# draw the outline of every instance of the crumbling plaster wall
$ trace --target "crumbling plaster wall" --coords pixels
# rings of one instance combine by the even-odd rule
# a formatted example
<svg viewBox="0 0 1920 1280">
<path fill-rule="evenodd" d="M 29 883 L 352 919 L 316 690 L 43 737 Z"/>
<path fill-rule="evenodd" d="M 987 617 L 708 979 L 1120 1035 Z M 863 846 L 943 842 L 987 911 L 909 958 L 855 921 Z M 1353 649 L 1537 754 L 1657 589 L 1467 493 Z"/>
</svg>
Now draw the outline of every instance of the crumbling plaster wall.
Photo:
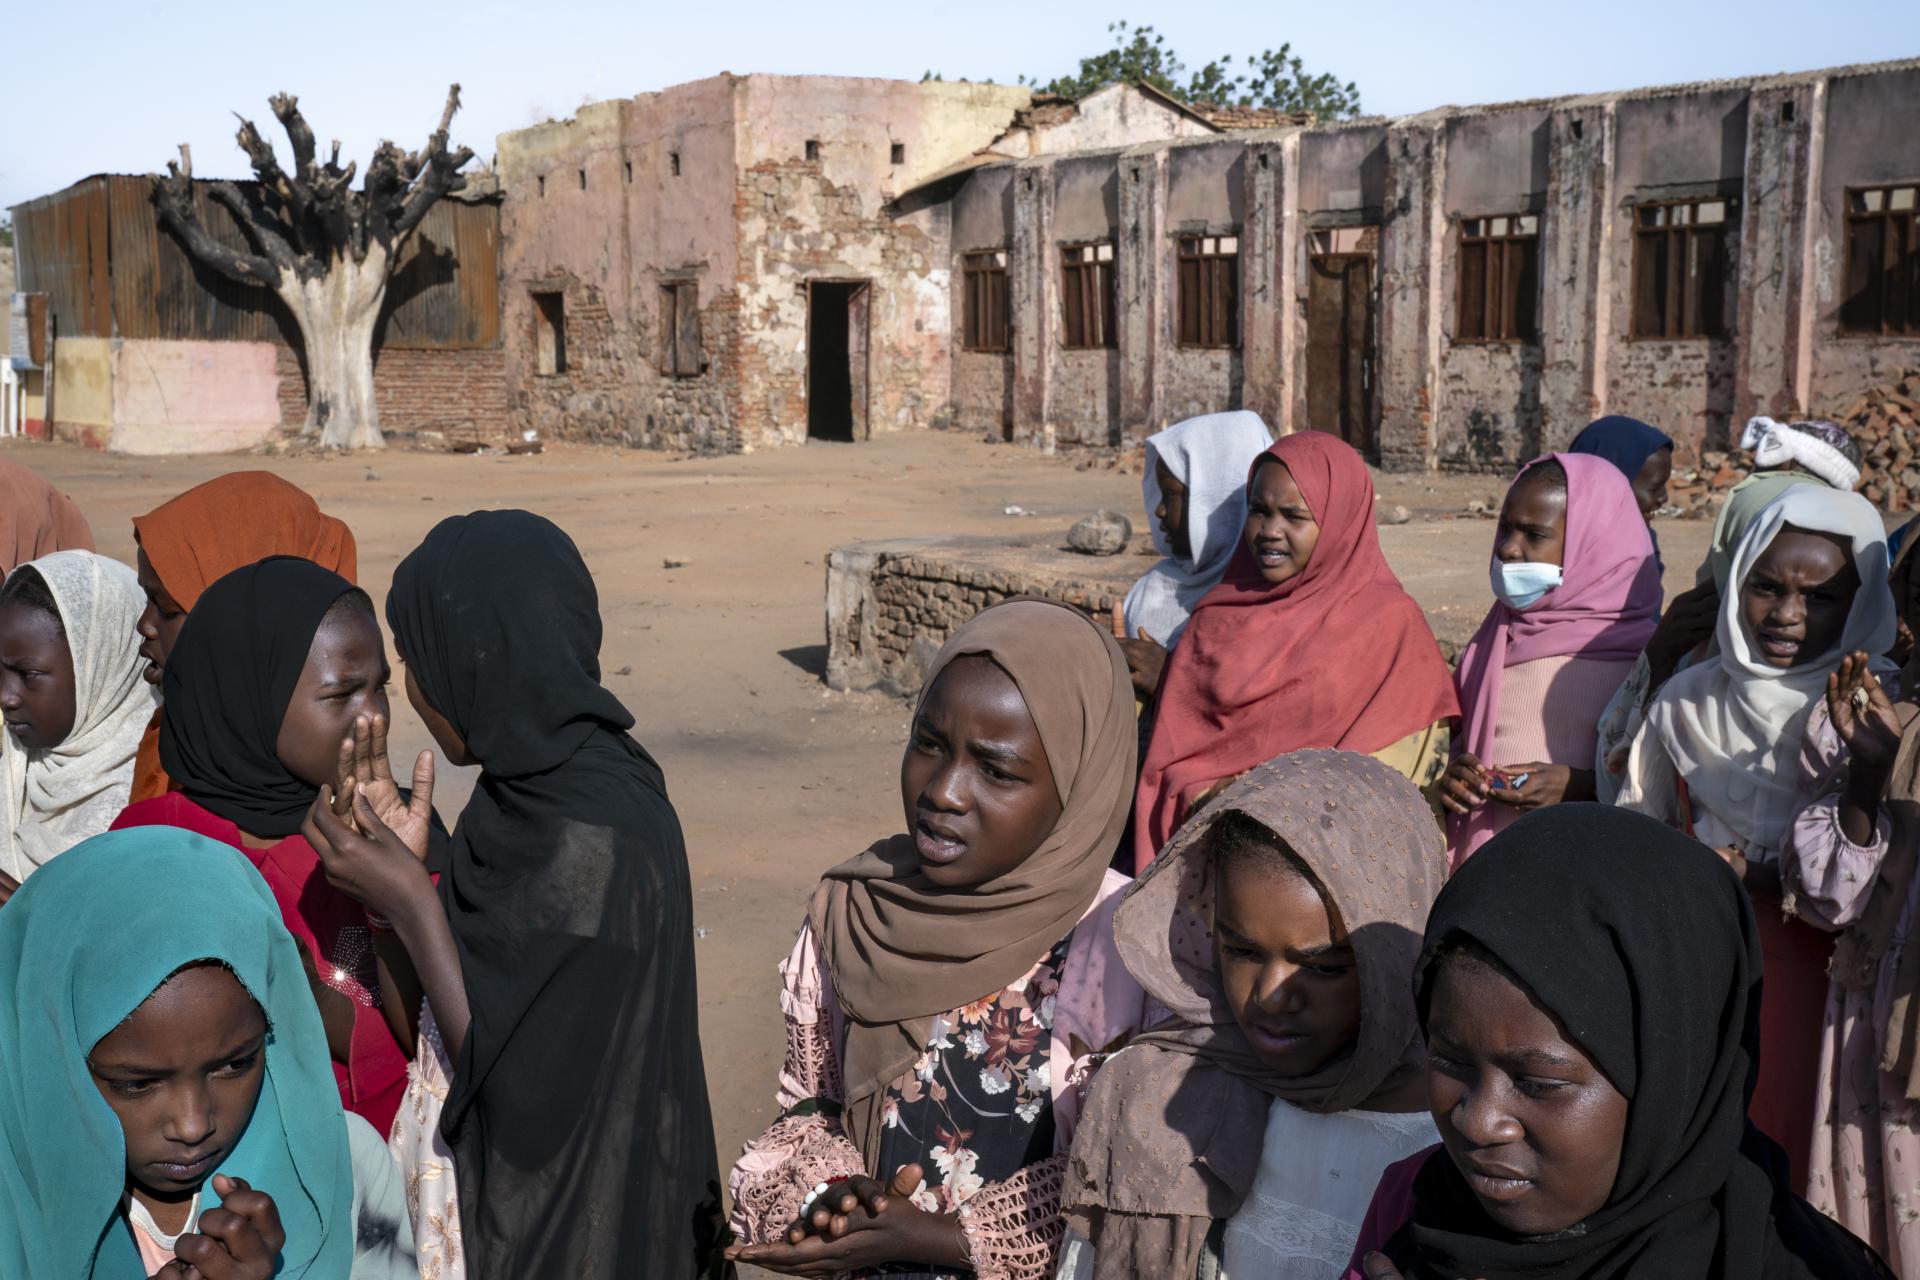
<svg viewBox="0 0 1920 1280">
<path fill-rule="evenodd" d="M 1013 427 L 1013 374 L 1011 354 L 1003 352 L 977 352 L 964 349 L 964 301 L 961 284 L 962 260 L 967 253 L 1006 250 L 1012 247 L 1015 169 L 1009 165 L 980 170 L 961 186 L 953 200 L 950 233 L 951 328 L 950 421 L 955 428 L 1010 440 Z"/>
<path fill-rule="evenodd" d="M 503 192 L 503 336 L 515 423 L 556 437 L 673 448 L 723 450 L 739 447 L 733 346 L 735 241 L 729 216 L 733 195 L 732 77 L 720 77 L 626 100 L 589 104 L 572 119 L 501 135 L 499 163 Z M 695 281 L 702 314 L 703 370 L 689 377 L 672 374 L 662 333 L 660 284 L 667 279 Z M 567 369 L 552 375 L 537 370 L 534 292 L 558 291 L 565 297 Z"/>
<path fill-rule="evenodd" d="M 1846 195 L 1849 188 L 1880 183 L 1920 181 L 1920 66 L 1871 74 L 1838 74 L 1829 80 L 1809 127 L 1821 131 L 1822 142 L 1815 150 L 1819 202 L 1811 221 L 1808 312 L 1812 339 L 1812 358 L 1805 408 L 1811 412 L 1838 412 L 1868 387 L 1883 384 L 1909 366 L 1920 363 L 1920 339 L 1846 335 L 1840 332 L 1840 311 L 1846 278 Z"/>
<path fill-rule="evenodd" d="M 1611 107 L 1616 140 L 1611 178 L 1610 234 L 1606 241 L 1606 285 L 1614 304 L 1604 331 L 1606 380 L 1605 401 L 1609 412 L 1631 415 L 1659 426 L 1691 453 L 1727 446 L 1735 399 L 1736 351 L 1732 328 L 1724 338 L 1661 339 L 1632 337 L 1633 269 L 1638 205 L 1665 200 L 1720 198 L 1740 202 L 1748 137 L 1747 92 L 1729 89 L 1717 92 L 1624 99 Z M 1742 209 L 1737 202 L 1731 209 L 1723 250 L 1722 312 L 1737 320 L 1739 247 Z"/>
<path fill-rule="evenodd" d="M 995 139 L 1030 95 L 1017 87 L 932 82 L 921 84 L 872 79 L 752 76 L 738 81 L 734 119 L 739 172 L 734 214 L 741 252 L 735 278 L 739 298 L 737 359 L 742 388 L 739 424 L 744 445 L 806 440 L 807 281 L 870 280 L 867 432 L 933 425 L 950 400 L 952 320 L 951 206 L 944 202 L 904 212 L 888 208 L 893 195 Z M 904 146 L 903 164 L 891 163 L 894 144 Z M 816 143 L 816 159 L 807 159 L 808 142 Z"/>
</svg>

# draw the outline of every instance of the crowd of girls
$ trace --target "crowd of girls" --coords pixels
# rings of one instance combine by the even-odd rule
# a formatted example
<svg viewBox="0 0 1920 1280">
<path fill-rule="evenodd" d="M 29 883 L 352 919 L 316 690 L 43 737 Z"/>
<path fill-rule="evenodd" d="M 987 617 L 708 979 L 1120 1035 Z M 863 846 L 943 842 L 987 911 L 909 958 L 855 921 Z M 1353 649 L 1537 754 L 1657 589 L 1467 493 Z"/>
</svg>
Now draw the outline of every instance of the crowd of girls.
<svg viewBox="0 0 1920 1280">
<path fill-rule="evenodd" d="M 1608 417 L 1513 479 L 1488 547 L 1489 611 L 1453 670 L 1382 550 L 1364 461 L 1324 433 L 1272 437 L 1251 413 L 1182 422 L 1149 440 L 1145 495 L 1162 557 L 1109 619 L 1029 598 L 991 606 L 954 631 L 929 668 L 901 754 L 901 827 L 820 875 L 778 978 L 785 1046 L 772 1119 L 721 1179 L 698 1040 L 687 858 L 662 773 L 599 678 L 600 606 L 588 567 L 563 530 L 526 511 L 452 517 L 401 562 L 382 603 L 357 586 L 354 537 L 297 488 L 259 472 L 222 476 L 136 520 L 137 569 L 100 557 L 71 503 L 9 463 L 0 592 L 0 1138 L 0 1273 L 183 1279 L 717 1276 L 744 1264 L 781 1274 L 1042 1280 L 1914 1276 L 1920 1265 L 1920 950 L 1906 947 L 1920 904 L 1920 586 L 1855 485 L 1859 456 L 1834 427 L 1755 420 L 1745 439 L 1759 469 L 1730 496 L 1692 589 L 1664 602 L 1655 537 L 1674 443 L 1646 423 Z M 435 745 L 413 762 L 389 760 L 389 637 L 403 687 Z M 437 764 L 480 767 L 472 798 L 449 830 L 432 804 Z"/>
</svg>

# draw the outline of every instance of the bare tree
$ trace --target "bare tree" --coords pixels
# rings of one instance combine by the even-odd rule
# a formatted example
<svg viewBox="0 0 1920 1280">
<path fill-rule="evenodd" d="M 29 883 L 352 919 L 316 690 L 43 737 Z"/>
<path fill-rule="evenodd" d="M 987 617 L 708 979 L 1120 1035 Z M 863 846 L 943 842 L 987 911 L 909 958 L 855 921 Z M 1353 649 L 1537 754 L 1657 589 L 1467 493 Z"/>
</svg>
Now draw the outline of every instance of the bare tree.
<svg viewBox="0 0 1920 1280">
<path fill-rule="evenodd" d="M 459 169 L 473 157 L 469 148 L 449 149 L 449 125 L 459 105 L 459 84 L 451 86 L 439 125 L 421 152 L 407 152 L 386 140 L 376 149 L 360 191 L 351 190 L 357 163 L 340 166 L 337 139 L 325 164 L 317 161 L 314 135 L 291 94 L 277 94 L 268 101 L 291 143 L 294 168 L 288 174 L 252 122 L 242 117 L 237 139 L 258 178 L 257 194 L 225 181 L 212 184 L 207 194 L 232 214 L 252 249 L 249 253 L 220 242 L 206 230 L 196 211 L 190 149 L 182 143 L 179 162 L 168 162 L 169 176 L 152 175 L 153 196 L 162 223 L 177 236 L 194 259 L 240 283 L 271 289 L 284 301 L 298 326 L 305 349 L 309 395 L 305 431 L 330 448 L 378 447 L 383 443 L 373 389 L 372 344 L 390 273 L 406 240 L 438 199 L 467 185 Z"/>
</svg>

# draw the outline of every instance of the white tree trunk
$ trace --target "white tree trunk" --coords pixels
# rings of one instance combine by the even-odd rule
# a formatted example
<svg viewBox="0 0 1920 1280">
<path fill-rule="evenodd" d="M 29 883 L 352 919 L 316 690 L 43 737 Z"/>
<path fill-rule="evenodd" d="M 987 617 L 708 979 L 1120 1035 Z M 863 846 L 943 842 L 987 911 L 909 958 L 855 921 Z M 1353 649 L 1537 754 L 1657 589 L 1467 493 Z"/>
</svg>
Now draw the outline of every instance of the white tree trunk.
<svg viewBox="0 0 1920 1280">
<path fill-rule="evenodd" d="M 350 256 L 337 257 L 326 274 L 311 280 L 283 277 L 278 289 L 300 327 L 306 356 L 309 407 L 303 432 L 328 448 L 380 448 L 383 443 L 374 391 L 372 350 L 374 333 L 387 283 L 388 252 L 377 243 L 370 245 L 364 262 L 354 262 Z"/>
</svg>

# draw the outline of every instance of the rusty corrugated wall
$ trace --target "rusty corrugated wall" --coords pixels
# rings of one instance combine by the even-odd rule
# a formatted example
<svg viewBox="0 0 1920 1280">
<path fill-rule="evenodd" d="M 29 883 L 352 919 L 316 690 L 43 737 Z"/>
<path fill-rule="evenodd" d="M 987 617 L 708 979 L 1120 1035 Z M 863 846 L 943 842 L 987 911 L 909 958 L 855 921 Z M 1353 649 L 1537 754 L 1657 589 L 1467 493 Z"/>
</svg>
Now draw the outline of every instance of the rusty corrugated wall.
<svg viewBox="0 0 1920 1280">
<path fill-rule="evenodd" d="M 160 228 L 146 177 L 113 175 L 88 178 L 67 190 L 14 207 L 18 289 L 48 294 L 59 334 L 104 337 L 295 342 L 298 337 L 289 313 L 271 291 L 241 285 L 191 261 L 176 237 Z M 466 349 L 495 347 L 499 340 L 499 202 L 438 201 L 408 241 L 390 280 L 378 344 L 397 348 Z M 251 250 L 233 216 L 208 197 L 208 183 L 196 183 L 195 200 L 202 223 L 215 238 L 239 248 Z"/>
</svg>

